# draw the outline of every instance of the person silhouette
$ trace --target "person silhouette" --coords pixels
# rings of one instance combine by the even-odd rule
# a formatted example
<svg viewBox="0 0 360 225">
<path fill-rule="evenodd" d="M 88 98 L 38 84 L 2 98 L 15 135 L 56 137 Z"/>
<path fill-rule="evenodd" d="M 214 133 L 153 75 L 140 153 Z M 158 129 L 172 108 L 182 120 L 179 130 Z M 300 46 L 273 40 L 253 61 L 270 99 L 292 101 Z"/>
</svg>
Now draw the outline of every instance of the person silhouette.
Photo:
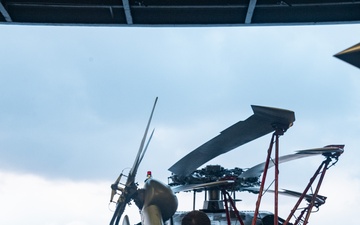
<svg viewBox="0 0 360 225">
<path fill-rule="evenodd" d="M 211 222 L 209 218 L 204 212 L 200 211 L 194 210 L 185 215 L 183 219 L 182 220 L 181 225 L 211 225 Z"/>
</svg>

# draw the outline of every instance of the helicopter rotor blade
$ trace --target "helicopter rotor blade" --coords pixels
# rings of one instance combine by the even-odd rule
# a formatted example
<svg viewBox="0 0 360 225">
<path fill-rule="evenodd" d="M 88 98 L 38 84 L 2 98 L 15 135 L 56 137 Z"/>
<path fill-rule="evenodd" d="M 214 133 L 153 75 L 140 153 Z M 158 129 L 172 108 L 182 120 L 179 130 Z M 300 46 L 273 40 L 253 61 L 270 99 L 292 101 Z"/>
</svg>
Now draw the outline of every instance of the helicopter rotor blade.
<svg viewBox="0 0 360 225">
<path fill-rule="evenodd" d="M 281 194 L 290 196 L 295 197 L 299 197 L 303 194 L 302 193 L 285 189 L 282 189 L 281 193 L 280 191 Z M 325 203 L 325 201 L 327 198 L 326 196 L 318 195 L 317 195 L 315 199 L 315 202 L 320 205 Z M 309 203 L 313 197 L 313 194 L 307 194 L 306 193 L 305 198 Z"/>
<path fill-rule="evenodd" d="M 291 154 L 279 157 L 279 163 L 284 163 L 289 161 L 312 156 L 321 155 L 325 155 L 337 153 L 342 153 L 343 151 L 344 145 L 329 145 L 322 148 L 317 148 L 304 150 L 300 150 L 293 154 Z M 243 179 L 254 177 L 258 177 L 264 172 L 265 162 L 263 162 L 247 170 L 240 175 L 239 178 L 245 178 Z M 269 163 L 269 168 L 273 167 L 275 162 L 271 161 Z"/>
<path fill-rule="evenodd" d="M 140 157 L 138 164 L 140 164 L 141 163 L 144 156 L 151 140 L 154 132 L 156 130 L 154 129 L 153 129 L 151 134 L 145 147 Z"/>
<path fill-rule="evenodd" d="M 184 192 L 192 190 L 206 189 L 207 188 L 221 186 L 226 185 L 233 184 L 236 182 L 233 180 L 221 180 L 219 181 L 211 182 L 207 183 L 197 184 L 181 185 L 172 187 L 171 188 L 174 193 L 176 193 L 184 191 Z"/>
<path fill-rule="evenodd" d="M 150 117 L 147 124 L 144 134 L 144 135 L 141 142 L 137 155 L 132 168 L 129 173 L 129 177 L 128 180 L 133 180 L 135 177 L 139 166 L 141 161 L 140 158 L 142 158 L 141 156 L 145 153 L 144 150 L 144 146 L 147 135 L 149 128 L 153 115 L 156 105 L 158 98 L 159 97 L 156 97 L 151 113 Z"/>
<path fill-rule="evenodd" d="M 212 159 L 233 149 L 267 134 L 275 130 L 274 125 L 281 125 L 285 130 L 292 126 L 292 125 L 295 120 L 295 116 L 293 111 L 269 107 L 257 106 L 252 105 L 252 107 L 254 114 L 244 121 L 239 122 L 222 131 L 219 135 L 197 148 L 181 159 L 171 167 L 169 169 L 171 172 L 179 176 L 184 176 L 188 175 L 202 165 Z"/>
<path fill-rule="evenodd" d="M 156 105 L 158 97 L 156 97 L 151 113 L 151 114 L 146 127 L 141 143 L 132 167 L 127 178 L 124 188 L 119 188 L 118 185 L 122 175 L 122 173 L 111 187 L 112 191 L 110 200 L 112 201 L 113 198 L 116 193 L 116 190 L 121 190 L 121 194 L 117 202 L 116 209 L 111 220 L 110 225 L 118 225 L 121 217 L 125 209 L 126 205 L 130 202 L 133 195 L 137 190 L 137 186 L 135 183 L 135 179 L 138 168 L 144 156 L 150 141 L 155 130 L 152 131 L 151 136 L 144 149 L 144 146 L 149 128 L 153 115 Z"/>
<path fill-rule="evenodd" d="M 296 197 L 298 198 L 301 197 L 302 193 L 295 191 L 288 190 L 286 189 L 281 189 L 283 190 L 279 190 L 278 193 L 285 196 Z M 259 187 L 245 187 L 240 189 L 242 190 L 240 191 L 248 191 L 257 194 L 259 193 L 260 189 Z M 324 204 L 327 198 L 326 196 L 318 195 L 317 195 L 315 199 L 315 202 L 321 205 L 322 204 Z M 313 196 L 312 194 L 307 194 L 303 197 L 308 201 L 312 201 L 310 200 L 314 197 Z M 266 192 L 274 193 L 276 191 L 268 189 L 270 190 L 266 190 Z"/>
</svg>

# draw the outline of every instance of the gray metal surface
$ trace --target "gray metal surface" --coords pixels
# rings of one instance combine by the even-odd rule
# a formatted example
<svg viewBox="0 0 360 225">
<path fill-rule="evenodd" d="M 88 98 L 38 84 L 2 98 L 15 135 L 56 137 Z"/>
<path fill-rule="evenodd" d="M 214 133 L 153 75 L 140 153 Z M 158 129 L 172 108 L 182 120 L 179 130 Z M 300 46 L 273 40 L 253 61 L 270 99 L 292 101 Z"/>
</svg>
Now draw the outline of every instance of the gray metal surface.
<svg viewBox="0 0 360 225">
<path fill-rule="evenodd" d="M 173 173 L 180 176 L 185 176 L 189 174 L 205 163 L 214 158 L 235 148 L 267 134 L 275 130 L 274 124 L 280 124 L 288 129 L 296 119 L 293 111 L 268 107 L 258 106 L 252 106 L 254 114 L 244 121 L 241 121 L 231 126 L 223 131 L 219 135 L 197 148 L 181 159 L 171 167 L 168 169 Z"/>
<path fill-rule="evenodd" d="M 294 154 L 291 154 L 279 157 L 279 163 L 284 163 L 289 161 L 312 156 L 336 153 L 341 153 L 344 151 L 343 148 L 332 146 L 326 146 L 322 148 L 317 148 L 305 150 L 301 150 Z M 265 162 L 264 162 L 250 168 L 240 175 L 240 178 L 245 178 L 258 177 L 264 172 Z M 271 161 L 269 163 L 269 168 L 273 167 L 275 162 Z"/>
</svg>

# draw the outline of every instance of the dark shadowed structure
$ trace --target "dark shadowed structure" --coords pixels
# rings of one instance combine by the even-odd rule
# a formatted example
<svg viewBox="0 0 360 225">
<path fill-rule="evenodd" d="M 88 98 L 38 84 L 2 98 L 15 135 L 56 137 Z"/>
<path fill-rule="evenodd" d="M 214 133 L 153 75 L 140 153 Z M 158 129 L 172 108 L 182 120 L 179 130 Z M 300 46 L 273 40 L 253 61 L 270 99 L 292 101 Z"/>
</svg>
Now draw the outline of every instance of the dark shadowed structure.
<svg viewBox="0 0 360 225">
<path fill-rule="evenodd" d="M 312 24 L 327 24 L 360 23 L 360 1 L 354 0 L 289 0 L 283 1 L 273 0 L 152 0 L 40 0 L 0 0 L 0 23 L 7 24 L 32 24 L 106 26 L 225 26 L 281 25 Z"/>
<path fill-rule="evenodd" d="M 355 45 L 338 53 L 334 55 L 335 57 L 340 59 L 356 67 L 360 68 L 360 43 L 359 43 Z"/>
</svg>

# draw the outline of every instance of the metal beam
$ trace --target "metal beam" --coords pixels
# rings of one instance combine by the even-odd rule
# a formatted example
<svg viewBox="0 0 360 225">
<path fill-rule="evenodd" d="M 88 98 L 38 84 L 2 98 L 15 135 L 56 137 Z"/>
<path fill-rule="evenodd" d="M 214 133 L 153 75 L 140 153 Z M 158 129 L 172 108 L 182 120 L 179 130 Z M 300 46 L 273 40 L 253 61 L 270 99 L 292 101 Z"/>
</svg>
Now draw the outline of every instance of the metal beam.
<svg viewBox="0 0 360 225">
<path fill-rule="evenodd" d="M 4 18 L 5 18 L 6 22 L 12 22 L 11 16 L 9 14 L 5 8 L 1 1 L 0 2 L 0 12 Z"/>
<path fill-rule="evenodd" d="M 133 24 L 133 21 L 131 13 L 130 5 L 129 0 L 122 0 L 124 10 L 127 23 L 128 24 Z"/>
<path fill-rule="evenodd" d="M 266 25 L 270 26 L 285 25 L 345 24 L 351 24 L 360 23 L 360 19 L 358 11 L 360 4 L 360 0 L 344 1 L 345 0 L 323 1 L 315 0 L 311 3 L 287 4 L 283 1 L 278 1 L 278 3 L 257 4 L 257 0 L 242 1 L 237 3 L 212 5 L 210 0 L 205 0 L 198 4 L 189 4 L 188 1 L 180 0 L 173 4 L 148 5 L 148 6 L 130 3 L 130 0 L 112 1 L 90 1 L 94 3 L 75 3 L 79 1 L 68 0 L 64 1 L 54 0 L 38 0 L 28 1 L 0 0 L 0 17 L 5 19 L 0 19 L 0 24 L 12 22 L 21 16 L 22 21 L 14 23 L 25 24 L 29 23 L 42 24 L 62 24 L 83 25 L 87 26 L 91 25 L 104 26 L 108 25 L 115 26 L 133 25 L 148 26 L 237 26 Z M 285 13 L 275 20 L 269 17 L 267 13 L 272 14 L 280 11 Z M 38 13 L 35 17 L 27 13 L 28 7 L 32 7 Z M 132 10 L 141 12 L 146 11 L 146 13 L 139 16 L 136 15 L 132 16 Z M 118 15 L 119 10 L 123 17 L 118 23 L 114 20 Z M 90 15 L 95 12 L 99 14 L 99 18 L 95 18 Z M 233 13 L 224 17 L 221 16 L 229 10 Z M 53 13 L 54 17 L 48 18 L 46 13 Z M 81 13 L 81 16 L 74 15 L 78 9 Z M 203 10 L 202 15 L 198 15 L 197 10 Z M 111 19 L 109 19 L 109 15 L 104 15 L 103 12 L 109 12 Z M 181 18 L 185 15 L 189 15 L 188 18 Z M 36 22 L 30 22 L 36 18 Z M 234 12 L 239 12 L 236 16 Z M 293 13 L 288 15 L 287 12 Z"/>
<path fill-rule="evenodd" d="M 251 23 L 254 12 L 256 5 L 257 0 L 250 0 L 248 7 L 248 8 L 245 20 L 245 24 L 249 24 Z"/>
</svg>

